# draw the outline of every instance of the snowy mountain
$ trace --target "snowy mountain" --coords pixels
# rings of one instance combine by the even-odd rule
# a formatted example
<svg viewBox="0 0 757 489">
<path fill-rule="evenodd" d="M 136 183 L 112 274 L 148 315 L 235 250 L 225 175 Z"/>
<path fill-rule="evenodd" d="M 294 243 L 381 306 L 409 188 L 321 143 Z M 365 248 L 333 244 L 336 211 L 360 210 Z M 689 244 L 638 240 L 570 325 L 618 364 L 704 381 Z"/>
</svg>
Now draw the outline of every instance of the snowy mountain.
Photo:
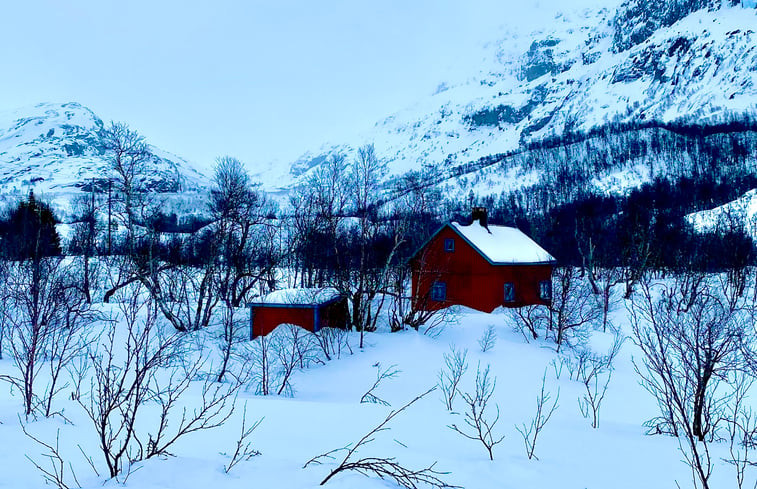
<svg viewBox="0 0 757 489">
<path fill-rule="evenodd" d="M 748 118 L 757 105 L 757 10 L 740 6 L 697 11 L 651 34 L 648 38 L 618 53 L 615 37 L 617 10 L 610 5 L 563 13 L 541 24 L 550 26 L 525 33 L 515 30 L 488 46 L 482 70 L 458 84 L 441 84 L 435 93 L 413 107 L 385 118 L 359 140 L 325 145 L 321 150 L 306 154 L 291 166 L 290 175 L 297 180 L 336 151 L 350 154 L 363 143 L 374 142 L 378 154 L 388 162 L 391 176 L 426 168 L 439 182 L 452 178 L 452 185 L 460 192 L 495 193 L 530 186 L 542 179 L 543 166 L 530 160 L 538 157 L 531 149 L 548 140 L 551 146 L 569 146 L 579 139 L 601 136 L 623 125 L 650 126 L 672 124 L 707 125 Z M 654 164 L 665 174 L 667 162 L 625 161 L 622 169 L 609 160 L 605 173 L 594 171 L 592 184 L 603 190 L 621 190 L 655 176 L 644 169 Z M 578 152 L 568 164 L 579 167 L 589 155 Z"/>
<path fill-rule="evenodd" d="M 0 113 L 0 188 L 4 200 L 12 200 L 33 190 L 46 199 L 52 201 L 64 218 L 71 199 L 94 183 L 96 187 L 105 188 L 97 183 L 107 178 L 107 155 L 103 147 L 100 134 L 104 127 L 103 121 L 89 109 L 77 103 L 53 104 L 47 103 Z M 177 200 L 179 194 L 205 193 L 209 180 L 183 159 L 150 145 L 151 158 L 148 163 L 144 184 L 150 190 L 164 195 L 171 200 Z"/>
<path fill-rule="evenodd" d="M 590 188 L 603 193 L 618 193 L 659 176 L 693 174 L 712 145 L 731 144 L 734 138 L 744 150 L 743 166 L 757 168 L 754 113 L 757 106 L 757 16 L 754 5 L 703 9 L 654 23 L 656 3 L 638 20 L 638 1 L 606 2 L 583 0 L 566 5 L 550 6 L 544 12 L 562 11 L 555 15 L 516 12 L 499 38 L 471 56 L 480 57 L 478 72 L 459 72 L 453 81 L 441 82 L 435 92 L 411 107 L 382 119 L 367 133 L 352 140 L 328 143 L 288 165 L 272 165 L 249 169 L 271 193 L 284 200 L 288 189 L 334 153 L 353 154 L 362 144 L 373 143 L 380 158 L 388 162 L 390 183 L 410 171 L 418 172 L 427 184 L 439 185 L 450 198 L 459 201 L 474 194 L 480 198 L 527 189 L 568 201 L 576 189 Z M 59 105 L 47 103 L 0 114 L 0 184 L 5 194 L 16 198 L 34 188 L 64 212 L 71 197 L 105 174 L 106 157 L 98 136 L 104 124 L 90 109 L 71 103 Z M 181 158 L 154 148 L 147 187 L 173 197 L 206 189 L 208 180 Z M 680 127 L 712 127 L 735 122 L 744 127 L 719 131 L 730 137 L 715 142 L 681 133 Z M 644 21 L 643 36 L 634 31 L 619 41 L 627 26 Z M 181 207 L 193 207 L 192 198 Z M 682 169 L 679 160 L 690 163 Z"/>
</svg>

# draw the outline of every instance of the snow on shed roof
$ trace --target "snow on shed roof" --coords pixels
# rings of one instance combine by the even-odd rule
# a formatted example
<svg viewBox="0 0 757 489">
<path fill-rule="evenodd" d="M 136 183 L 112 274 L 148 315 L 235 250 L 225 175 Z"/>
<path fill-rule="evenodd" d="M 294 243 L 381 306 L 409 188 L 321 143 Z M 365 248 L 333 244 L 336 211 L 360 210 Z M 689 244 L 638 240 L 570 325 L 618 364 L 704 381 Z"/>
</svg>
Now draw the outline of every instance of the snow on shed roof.
<svg viewBox="0 0 757 489">
<path fill-rule="evenodd" d="M 477 220 L 467 227 L 455 222 L 450 223 L 451 227 L 491 262 L 495 264 L 517 264 L 548 263 L 557 261 L 551 255 L 525 234 L 517 228 L 502 226 L 489 225 L 488 229 L 482 226 Z"/>
<path fill-rule="evenodd" d="M 252 305 L 295 305 L 310 306 L 326 304 L 340 297 L 340 292 L 334 288 L 291 288 L 274 291 L 256 300 Z"/>
</svg>

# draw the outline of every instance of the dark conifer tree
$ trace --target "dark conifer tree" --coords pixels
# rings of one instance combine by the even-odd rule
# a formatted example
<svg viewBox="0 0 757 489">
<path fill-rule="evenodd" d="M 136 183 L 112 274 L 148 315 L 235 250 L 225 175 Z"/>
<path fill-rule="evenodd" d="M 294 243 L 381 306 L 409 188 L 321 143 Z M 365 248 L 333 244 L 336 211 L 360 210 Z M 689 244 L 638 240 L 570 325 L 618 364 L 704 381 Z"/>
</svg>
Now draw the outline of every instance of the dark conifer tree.
<svg viewBox="0 0 757 489">
<path fill-rule="evenodd" d="M 36 199 L 32 190 L 27 200 L 21 201 L 16 208 L 11 210 L 7 219 L 0 224 L 0 239 L 2 243 L 2 252 L 7 258 L 17 260 L 33 259 L 37 260 L 43 257 L 61 255 L 60 238 L 55 227 L 57 221 L 49 205 Z"/>
</svg>

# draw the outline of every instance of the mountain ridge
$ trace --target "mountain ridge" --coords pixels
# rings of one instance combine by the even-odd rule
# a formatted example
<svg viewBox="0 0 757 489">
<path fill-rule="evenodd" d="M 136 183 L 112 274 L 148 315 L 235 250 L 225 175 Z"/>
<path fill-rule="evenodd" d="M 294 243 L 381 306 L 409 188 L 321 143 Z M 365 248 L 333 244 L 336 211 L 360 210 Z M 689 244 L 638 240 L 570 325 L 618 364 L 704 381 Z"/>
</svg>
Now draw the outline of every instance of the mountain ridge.
<svg viewBox="0 0 757 489">
<path fill-rule="evenodd" d="M 622 52 L 614 52 L 612 19 L 616 11 L 610 8 L 585 9 L 577 13 L 559 15 L 555 27 L 535 33 L 528 43 L 508 43 L 507 38 L 491 45 L 489 65 L 460 85 L 450 86 L 442 84 L 437 92 L 413 107 L 392 115 L 379 122 L 362 140 L 323 146 L 321 150 L 305 154 L 291 166 L 290 175 L 297 182 L 335 151 L 351 155 L 361 144 L 373 142 L 394 176 L 425 167 L 460 174 L 479 161 L 526 150 L 528 146 L 542 141 L 564 137 L 568 143 L 574 134 L 587 134 L 622 124 L 647 124 L 716 125 L 746 119 L 757 110 L 757 35 L 752 28 L 757 24 L 757 10 L 739 7 L 726 7 L 716 10 L 701 10 L 688 15 L 672 25 L 660 28 L 645 40 Z M 507 190 L 506 185 L 481 191 L 495 193 Z"/>
</svg>

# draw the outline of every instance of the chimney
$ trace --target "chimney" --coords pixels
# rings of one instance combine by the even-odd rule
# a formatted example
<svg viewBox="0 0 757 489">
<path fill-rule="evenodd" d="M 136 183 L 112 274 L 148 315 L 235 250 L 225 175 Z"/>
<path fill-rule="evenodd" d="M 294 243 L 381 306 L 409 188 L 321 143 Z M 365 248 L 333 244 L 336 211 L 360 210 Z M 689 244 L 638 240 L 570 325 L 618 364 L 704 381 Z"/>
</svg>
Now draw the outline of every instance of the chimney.
<svg viewBox="0 0 757 489">
<path fill-rule="evenodd" d="M 488 213 L 486 207 L 472 207 L 472 222 L 478 221 L 480 225 L 488 230 Z"/>
</svg>

